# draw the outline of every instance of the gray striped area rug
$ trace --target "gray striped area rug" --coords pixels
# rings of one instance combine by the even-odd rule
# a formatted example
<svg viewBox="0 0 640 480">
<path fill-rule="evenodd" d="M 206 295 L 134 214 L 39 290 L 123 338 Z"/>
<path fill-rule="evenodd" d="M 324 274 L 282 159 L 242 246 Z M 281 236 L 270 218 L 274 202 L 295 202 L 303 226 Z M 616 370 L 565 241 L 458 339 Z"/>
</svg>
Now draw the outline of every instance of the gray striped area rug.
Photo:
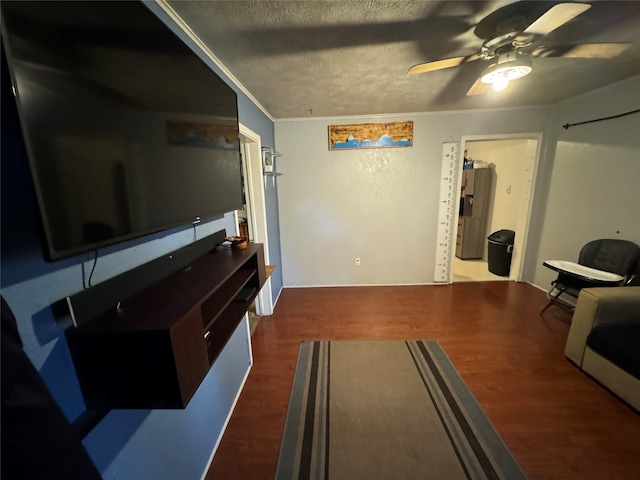
<svg viewBox="0 0 640 480">
<path fill-rule="evenodd" d="M 526 477 L 441 348 L 436 341 L 306 341 L 301 344 L 289 404 L 275 479 L 385 480 L 432 479 L 522 479 Z"/>
</svg>

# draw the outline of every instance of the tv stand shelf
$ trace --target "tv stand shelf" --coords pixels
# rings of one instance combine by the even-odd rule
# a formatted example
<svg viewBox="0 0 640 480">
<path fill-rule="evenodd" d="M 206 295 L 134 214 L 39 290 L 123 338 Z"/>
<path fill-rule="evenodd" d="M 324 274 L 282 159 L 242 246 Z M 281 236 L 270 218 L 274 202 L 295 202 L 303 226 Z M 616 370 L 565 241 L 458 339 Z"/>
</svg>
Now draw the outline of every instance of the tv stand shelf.
<svg viewBox="0 0 640 480">
<path fill-rule="evenodd" d="M 251 244 L 244 250 L 233 250 L 226 246 L 220 246 L 196 258 L 122 301 L 78 326 L 67 330 L 66 335 L 82 391 L 88 406 L 104 408 L 184 408 L 235 330 L 266 280 L 263 248 L 262 244 Z"/>
</svg>

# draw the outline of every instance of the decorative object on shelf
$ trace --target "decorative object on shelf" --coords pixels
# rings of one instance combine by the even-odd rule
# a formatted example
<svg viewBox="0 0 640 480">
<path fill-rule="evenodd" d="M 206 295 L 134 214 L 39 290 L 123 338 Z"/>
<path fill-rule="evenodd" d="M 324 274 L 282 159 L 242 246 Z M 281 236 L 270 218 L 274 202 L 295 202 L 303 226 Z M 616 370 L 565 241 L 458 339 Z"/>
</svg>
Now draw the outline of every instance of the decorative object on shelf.
<svg viewBox="0 0 640 480">
<path fill-rule="evenodd" d="M 263 171 L 265 175 L 280 176 L 278 175 L 282 175 L 276 171 L 275 158 L 282 155 L 271 147 L 262 147 L 263 167 Z"/>
<path fill-rule="evenodd" d="M 370 148 L 409 147 L 413 144 L 413 121 L 406 121 L 404 122 L 348 124 L 344 125 L 329 125 L 328 129 L 329 137 L 329 150 L 336 150 Z"/>
<path fill-rule="evenodd" d="M 249 243 L 249 239 L 248 237 L 240 236 L 228 236 L 230 237 L 226 237 L 226 241 L 230 242 L 231 244 L 231 248 L 235 250 L 242 250 L 246 249 Z"/>
</svg>

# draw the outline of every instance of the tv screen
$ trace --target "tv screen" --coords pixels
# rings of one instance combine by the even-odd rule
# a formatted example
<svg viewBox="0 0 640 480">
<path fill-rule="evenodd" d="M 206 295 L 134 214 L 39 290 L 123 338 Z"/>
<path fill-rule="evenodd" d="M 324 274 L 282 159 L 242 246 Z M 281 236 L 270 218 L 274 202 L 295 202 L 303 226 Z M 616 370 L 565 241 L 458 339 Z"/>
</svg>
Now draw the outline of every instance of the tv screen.
<svg viewBox="0 0 640 480">
<path fill-rule="evenodd" d="M 243 206 L 236 93 L 140 2 L 46 2 L 2 2 L 3 41 L 34 183 L 43 222 L 48 258 L 54 260 L 232 211 Z"/>
</svg>

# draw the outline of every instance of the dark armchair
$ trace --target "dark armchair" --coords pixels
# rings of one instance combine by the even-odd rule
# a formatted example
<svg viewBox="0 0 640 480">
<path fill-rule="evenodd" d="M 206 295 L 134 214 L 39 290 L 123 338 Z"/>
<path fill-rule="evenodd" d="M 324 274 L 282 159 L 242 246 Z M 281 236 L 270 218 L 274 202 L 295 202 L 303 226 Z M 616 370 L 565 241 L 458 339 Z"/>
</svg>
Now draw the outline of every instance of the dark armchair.
<svg viewBox="0 0 640 480">
<path fill-rule="evenodd" d="M 573 309 L 581 289 L 592 287 L 610 287 L 626 285 L 633 279 L 640 255 L 640 247 L 636 244 L 627 240 L 613 239 L 599 239 L 588 242 L 580 251 L 578 263 L 561 260 L 549 260 L 542 262 L 544 266 L 558 272 L 558 277 L 551 283 L 551 287 L 547 294 L 549 302 L 540 310 L 541 315 L 551 304 L 556 304 Z"/>
</svg>

